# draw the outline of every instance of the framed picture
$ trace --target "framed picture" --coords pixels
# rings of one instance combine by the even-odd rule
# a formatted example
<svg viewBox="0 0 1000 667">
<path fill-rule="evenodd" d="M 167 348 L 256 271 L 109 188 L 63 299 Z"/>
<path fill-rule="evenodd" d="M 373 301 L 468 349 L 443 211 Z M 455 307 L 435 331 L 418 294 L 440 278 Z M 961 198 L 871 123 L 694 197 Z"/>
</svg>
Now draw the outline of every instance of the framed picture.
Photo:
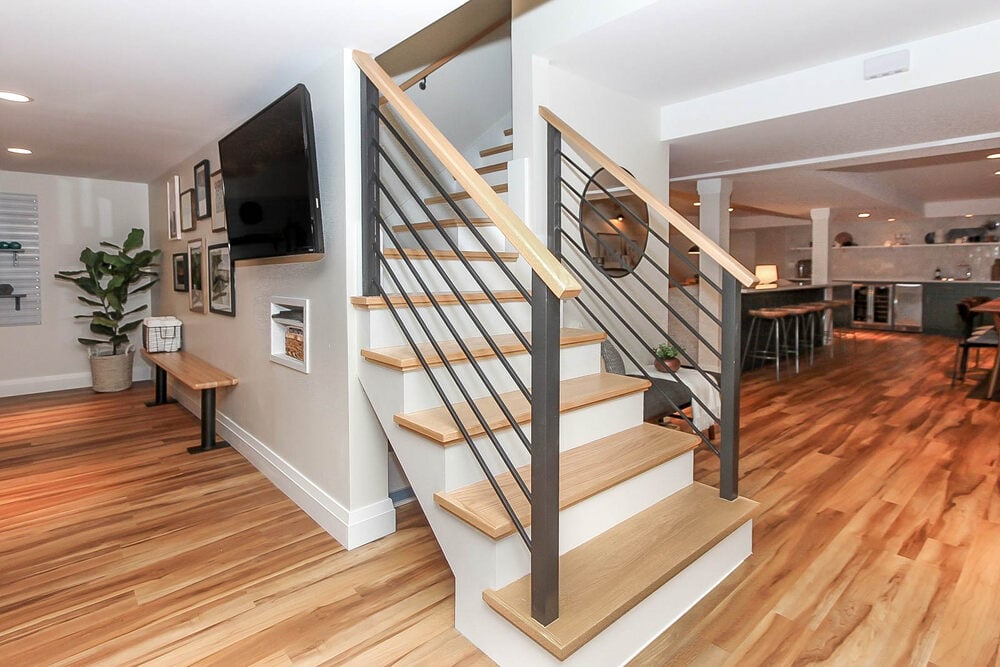
<svg viewBox="0 0 1000 667">
<path fill-rule="evenodd" d="M 173 287 L 174 291 L 183 292 L 187 292 L 189 288 L 188 257 L 188 253 L 177 253 L 172 255 L 173 263 Z"/>
<path fill-rule="evenodd" d="M 208 218 L 211 214 L 211 196 L 209 188 L 210 184 L 210 164 L 208 160 L 203 160 L 194 166 L 194 172 L 195 216 L 197 220 Z"/>
<path fill-rule="evenodd" d="M 175 175 L 167 180 L 167 207 L 168 229 L 168 240 L 181 240 L 180 220 L 179 216 L 180 206 L 179 176 Z"/>
<path fill-rule="evenodd" d="M 204 294 L 204 272 L 203 261 L 204 243 L 201 238 L 188 243 L 188 255 L 190 282 L 189 297 L 189 307 L 191 311 L 204 313 L 206 304 Z"/>
<path fill-rule="evenodd" d="M 211 184 L 212 218 L 212 231 L 222 231 L 226 229 L 226 220 L 224 194 L 224 186 L 221 169 L 211 174 Z"/>
<path fill-rule="evenodd" d="M 229 245 L 226 243 L 213 245 L 208 247 L 208 272 L 209 308 L 211 312 L 235 317 L 235 309 L 234 274 Z"/>
<path fill-rule="evenodd" d="M 193 231 L 195 228 L 195 221 L 193 215 L 193 197 L 194 191 L 191 189 L 186 189 L 180 196 L 179 204 L 180 206 L 180 228 L 182 232 Z"/>
</svg>

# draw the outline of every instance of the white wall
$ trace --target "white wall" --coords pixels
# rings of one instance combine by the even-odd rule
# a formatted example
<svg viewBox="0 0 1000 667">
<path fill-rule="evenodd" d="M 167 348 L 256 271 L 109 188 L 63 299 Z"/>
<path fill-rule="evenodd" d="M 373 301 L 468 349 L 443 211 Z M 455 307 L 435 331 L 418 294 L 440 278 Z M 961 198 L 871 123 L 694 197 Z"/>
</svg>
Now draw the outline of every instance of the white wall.
<svg viewBox="0 0 1000 667">
<path fill-rule="evenodd" d="M 360 292 L 360 201 L 359 74 L 348 51 L 302 79 L 311 92 L 326 251 L 321 261 L 260 266 L 237 264 L 235 272 L 236 317 L 189 312 L 186 294 L 174 292 L 168 284 L 154 295 L 157 314 L 175 314 L 184 321 L 184 348 L 239 377 L 239 386 L 219 393 L 220 432 L 339 541 L 351 548 L 394 530 L 394 512 L 387 496 L 387 444 L 357 380 L 358 351 L 354 310 L 349 306 L 349 297 Z M 310 298 L 311 374 L 304 374 L 269 361 L 269 301 L 272 296 Z M 224 233 L 211 234 L 209 220 L 199 222 L 196 234 L 185 233 L 183 241 L 166 241 L 166 180 L 174 173 L 180 174 L 182 190 L 192 185 L 194 164 L 207 157 L 215 171 L 219 167 L 217 143 L 211 143 L 150 185 L 149 207 L 154 237 L 167 255 L 185 250 L 189 238 L 205 238 L 208 244 L 225 241 Z M 196 397 L 188 397 L 185 404 L 196 407 Z"/>
<path fill-rule="evenodd" d="M 608 16 L 598 21 L 594 15 L 597 10 L 581 12 L 578 3 L 554 0 L 531 11 L 519 12 L 515 6 L 512 34 L 513 75 L 514 79 L 513 104 L 515 158 L 526 158 L 529 164 L 526 185 L 526 221 L 543 239 L 545 230 L 546 125 L 537 112 L 539 106 L 546 106 L 632 174 L 664 202 L 669 200 L 669 149 L 659 138 L 660 124 L 659 109 L 558 68 L 541 55 L 564 40 L 591 29 L 612 18 Z M 668 327 L 666 311 L 632 285 L 630 276 L 620 281 L 627 291 L 638 297 L 647 312 L 656 313 L 657 324 L 664 329 Z M 646 344 L 656 345 L 664 337 L 638 318 L 632 318 Z M 667 295 L 667 281 L 643 262 L 637 271 L 653 285 L 662 286 L 662 294 Z M 628 312 L 623 298 L 605 286 L 601 289 L 618 312 Z M 651 241 L 647 250 L 663 267 L 669 264 L 665 249 Z M 649 357 L 637 341 L 631 340 L 624 345 L 641 361 Z M 569 305 L 563 320 L 569 327 L 584 318 Z M 564 168 L 564 175 L 582 190 L 583 182 L 569 168 Z M 654 217 L 650 222 L 665 238 L 668 232 L 664 221 Z M 617 15 L 643 3 L 632 2 L 626 8 L 616 4 L 613 10 Z M 624 330 L 602 307 L 602 319 Z M 597 167 L 582 162 L 583 166 L 593 170 Z M 585 297 L 590 304 L 594 299 Z"/>
<path fill-rule="evenodd" d="M 96 249 L 101 241 L 121 243 L 133 227 L 148 230 L 147 186 L 143 184 L 4 171 L 0 171 L 0 191 L 39 195 L 40 270 L 42 308 L 40 325 L 0 328 L 0 348 L 6 352 L 0 368 L 0 396 L 14 395 L 89 386 L 92 382 L 86 348 L 76 341 L 76 337 L 89 335 L 86 324 L 73 319 L 74 315 L 89 312 L 76 298 L 80 293 L 76 287 L 52 277 L 56 271 L 81 268 L 78 257 L 85 246 Z M 148 367 L 137 361 L 134 379 L 149 378 Z M 130 307 L 148 302 L 148 294 L 139 294 L 130 299 Z"/>
</svg>

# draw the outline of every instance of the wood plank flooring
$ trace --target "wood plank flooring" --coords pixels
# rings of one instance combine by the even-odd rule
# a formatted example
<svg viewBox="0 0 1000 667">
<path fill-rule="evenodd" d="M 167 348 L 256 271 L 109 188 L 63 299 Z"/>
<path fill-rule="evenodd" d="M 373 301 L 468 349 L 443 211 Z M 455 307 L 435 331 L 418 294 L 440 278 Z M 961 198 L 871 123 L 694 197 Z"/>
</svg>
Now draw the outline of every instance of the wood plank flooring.
<svg viewBox="0 0 1000 667">
<path fill-rule="evenodd" d="M 490 664 L 453 627 L 453 579 L 422 516 L 413 505 L 399 512 L 400 532 L 351 552 L 346 552 L 231 449 L 191 457 L 183 449 L 199 441 L 198 421 L 177 405 L 145 409 L 153 388 L 147 383 L 123 394 L 97 395 L 87 390 L 0 400 L 0 655 L 9 665 Z M 1000 400 L 986 401 L 976 379 L 950 390 L 951 340 L 927 336 L 861 332 L 856 349 L 777 384 L 767 369 L 744 376 L 741 492 L 762 504 L 755 526 L 755 555 L 634 660 L 635 665 L 993 665 L 1000 654 L 1000 489 Z M 701 451 L 696 457 L 698 480 L 715 485 L 718 461 Z"/>
<path fill-rule="evenodd" d="M 954 352 L 952 339 L 919 335 L 859 332 L 856 348 L 832 361 L 825 359 L 795 377 L 775 385 L 772 371 L 762 370 L 743 376 L 740 492 L 762 504 L 754 526 L 754 555 L 678 622 L 636 658 L 635 665 L 917 665 L 973 667 L 998 664 L 1000 638 L 1000 400 L 985 401 L 982 372 L 951 390 L 948 379 Z M 718 460 L 700 451 L 696 456 L 696 478 L 710 484 L 717 484 Z M 984 355 L 983 367 L 993 360 Z"/>
<path fill-rule="evenodd" d="M 123 393 L 103 396 L 86 390 L 0 400 L 0 655 L 5 665 L 273 665 L 492 664 L 453 628 L 453 577 L 416 504 L 400 511 L 398 533 L 348 553 L 232 449 L 191 456 L 184 448 L 199 441 L 199 422 L 177 404 L 147 409 L 141 403 L 153 396 L 150 382 Z"/>
</svg>

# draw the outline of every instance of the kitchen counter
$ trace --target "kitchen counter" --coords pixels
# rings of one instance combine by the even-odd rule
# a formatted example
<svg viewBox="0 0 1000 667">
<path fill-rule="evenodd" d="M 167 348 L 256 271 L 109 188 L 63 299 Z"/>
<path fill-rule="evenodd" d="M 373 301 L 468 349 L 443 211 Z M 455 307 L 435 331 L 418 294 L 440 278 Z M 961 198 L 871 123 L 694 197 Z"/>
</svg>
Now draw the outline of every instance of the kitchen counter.
<svg viewBox="0 0 1000 667">
<path fill-rule="evenodd" d="M 742 291 L 744 295 L 753 294 L 769 294 L 785 292 L 808 290 L 823 289 L 834 286 L 829 283 L 818 283 L 816 284 L 809 283 L 805 284 L 799 284 L 783 285 L 773 288 L 744 288 Z"/>
<path fill-rule="evenodd" d="M 842 284 L 862 283 L 871 284 L 893 284 L 906 283 L 927 285 L 932 284 L 943 284 L 1000 286 L 1000 281 L 955 279 L 906 280 L 902 279 L 890 280 L 882 278 L 873 279 L 863 278 L 854 278 L 852 279 L 836 279 L 832 280 L 833 283 Z"/>
</svg>

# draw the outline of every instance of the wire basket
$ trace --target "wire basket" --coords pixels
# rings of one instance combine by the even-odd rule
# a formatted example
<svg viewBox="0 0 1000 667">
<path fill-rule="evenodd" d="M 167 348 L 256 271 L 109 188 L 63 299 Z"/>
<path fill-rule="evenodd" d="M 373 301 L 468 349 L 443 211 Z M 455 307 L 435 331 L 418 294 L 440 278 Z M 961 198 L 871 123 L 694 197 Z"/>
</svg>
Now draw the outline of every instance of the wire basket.
<svg viewBox="0 0 1000 667">
<path fill-rule="evenodd" d="M 181 349 L 182 337 L 182 322 L 174 318 L 153 318 L 147 318 L 143 323 L 143 345 L 147 352 L 153 353 L 162 352 L 175 352 Z"/>
<path fill-rule="evenodd" d="M 285 337 L 285 352 L 287 356 L 300 361 L 304 361 L 304 341 L 303 330 L 295 327 L 291 327 L 286 330 Z"/>
</svg>

